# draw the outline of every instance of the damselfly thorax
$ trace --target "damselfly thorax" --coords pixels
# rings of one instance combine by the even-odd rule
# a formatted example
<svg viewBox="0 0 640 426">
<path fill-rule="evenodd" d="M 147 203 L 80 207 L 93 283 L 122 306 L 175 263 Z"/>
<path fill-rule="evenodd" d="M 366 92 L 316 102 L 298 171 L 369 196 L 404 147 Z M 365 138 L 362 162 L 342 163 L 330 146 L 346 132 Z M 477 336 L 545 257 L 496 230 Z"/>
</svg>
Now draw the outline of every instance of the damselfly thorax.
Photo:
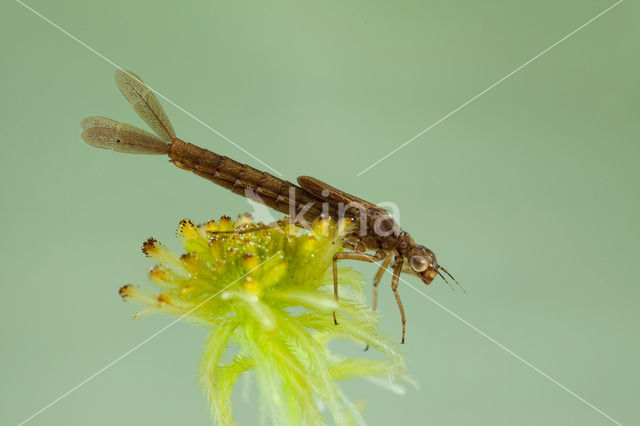
<svg viewBox="0 0 640 426">
<path fill-rule="evenodd" d="M 345 219 L 353 222 L 350 233 L 345 236 L 343 243 L 348 250 L 334 255 L 333 268 L 334 294 L 338 299 L 338 276 L 337 261 L 344 259 L 360 260 L 376 264 L 380 267 L 373 280 L 373 310 L 377 307 L 378 285 L 385 270 L 390 267 L 393 273 L 391 286 L 401 315 L 402 325 L 402 343 L 405 337 L 406 318 L 401 300 L 397 289 L 401 272 L 415 275 L 428 285 L 439 275 L 446 281 L 441 271 L 453 279 L 446 269 L 437 263 L 435 254 L 424 246 L 416 244 L 409 234 L 403 231 L 387 211 L 373 204 L 339 190 L 312 177 L 304 176 L 297 177 L 297 185 L 177 138 L 174 130 L 164 110 L 151 90 L 132 72 L 117 69 L 115 77 L 118 87 L 134 109 L 156 134 L 152 134 L 129 124 L 102 117 L 90 117 L 82 120 L 83 138 L 90 145 L 123 153 L 168 155 L 171 162 L 183 169 L 190 171 L 238 194 L 253 199 L 289 216 L 288 220 L 298 226 L 306 227 L 308 223 L 320 218 Z M 253 232 L 273 225 L 268 225 L 234 232 Z M 334 323 L 338 324 L 337 318 L 334 311 Z"/>
</svg>

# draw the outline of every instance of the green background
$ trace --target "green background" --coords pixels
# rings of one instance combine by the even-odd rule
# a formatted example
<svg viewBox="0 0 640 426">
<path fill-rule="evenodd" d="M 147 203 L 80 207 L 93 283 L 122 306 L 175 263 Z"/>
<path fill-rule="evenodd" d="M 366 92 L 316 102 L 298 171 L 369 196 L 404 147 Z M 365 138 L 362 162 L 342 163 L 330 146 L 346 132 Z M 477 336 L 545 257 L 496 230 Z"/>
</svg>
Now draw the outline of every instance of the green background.
<svg viewBox="0 0 640 426">
<path fill-rule="evenodd" d="M 638 403 L 640 207 L 638 46 L 640 7 L 630 0 L 624 2 L 358 178 L 357 173 L 613 4 L 602 0 L 517 2 L 509 1 L 288 2 L 115 0 L 111 2 L 30 0 L 30 6 L 114 62 L 139 74 L 154 88 L 292 180 L 309 174 L 373 202 L 391 201 L 400 206 L 402 227 L 431 248 L 470 292 L 451 292 L 440 281 L 426 288 L 417 279 L 407 278 L 418 289 L 623 424 L 640 424 Z M 13 0 L 0 5 L 2 89 L 0 171 L 0 340 L 0 424 L 19 423 L 171 321 L 167 316 L 132 321 L 135 306 L 121 303 L 116 290 L 125 283 L 146 284 L 150 261 L 140 253 L 140 243 L 151 234 L 177 250 L 174 231 L 180 218 L 199 221 L 248 210 L 245 200 L 173 166 L 161 157 L 127 156 L 89 148 L 80 138 L 79 120 L 88 115 L 102 115 L 142 125 L 113 83 L 113 66 Z M 497 425 L 605 425 L 614 423 L 406 285 L 400 287 L 408 317 L 406 354 L 420 389 L 400 397 L 364 381 L 345 384 L 349 396 L 366 401 L 364 416 L 370 424 Z M 194 376 L 206 330 L 178 323 L 29 422 L 34 425 L 209 425 L 208 414 Z M 162 101 L 180 137 L 260 168 L 260 164 L 178 109 Z M 382 331 L 399 341 L 400 323 L 386 275 L 381 290 Z M 257 397 L 249 391 L 249 400 L 237 397 L 235 407 L 240 424 L 255 424 Z M 373 265 L 356 266 L 370 278 L 376 270 Z"/>
</svg>

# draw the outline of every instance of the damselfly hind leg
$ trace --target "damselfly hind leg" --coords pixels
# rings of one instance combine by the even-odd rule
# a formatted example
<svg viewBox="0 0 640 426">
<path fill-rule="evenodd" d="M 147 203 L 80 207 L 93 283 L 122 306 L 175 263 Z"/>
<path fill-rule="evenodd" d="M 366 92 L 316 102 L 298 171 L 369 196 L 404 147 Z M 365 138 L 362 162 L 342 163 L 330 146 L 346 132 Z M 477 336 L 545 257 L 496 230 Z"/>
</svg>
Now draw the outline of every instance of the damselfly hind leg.
<svg viewBox="0 0 640 426">
<path fill-rule="evenodd" d="M 287 220 L 283 219 L 272 223 L 271 224 L 261 225 L 246 229 L 239 229 L 228 231 L 208 231 L 208 234 L 242 234 L 260 231 L 263 230 L 278 228 L 285 226 L 290 222 Z"/>
<path fill-rule="evenodd" d="M 338 287 L 338 271 L 337 264 L 338 260 L 347 259 L 364 261 L 372 263 L 381 259 L 377 256 L 359 252 L 342 252 L 340 253 L 336 253 L 333 257 L 333 273 L 334 295 L 336 300 L 339 300 Z M 334 324 L 338 326 L 338 323 L 335 310 L 333 313 Z"/>
</svg>

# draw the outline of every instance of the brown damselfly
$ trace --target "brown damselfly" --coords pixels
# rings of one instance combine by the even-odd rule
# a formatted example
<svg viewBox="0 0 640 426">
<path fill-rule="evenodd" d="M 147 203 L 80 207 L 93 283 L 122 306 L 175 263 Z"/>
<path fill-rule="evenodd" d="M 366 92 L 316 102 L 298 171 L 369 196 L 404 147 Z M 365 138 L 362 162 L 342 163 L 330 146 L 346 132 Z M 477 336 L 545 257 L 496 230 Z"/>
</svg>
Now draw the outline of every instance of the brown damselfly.
<svg viewBox="0 0 640 426">
<path fill-rule="evenodd" d="M 446 269 L 437 263 L 435 254 L 424 246 L 416 244 L 409 234 L 403 231 L 387 211 L 377 206 L 334 188 L 312 177 L 302 176 L 297 178 L 297 185 L 182 140 L 178 138 L 164 110 L 153 93 L 139 77 L 129 71 L 117 70 L 115 76 L 117 86 L 138 114 L 157 135 L 152 134 L 129 124 L 102 117 L 90 117 L 82 120 L 83 138 L 90 145 L 123 153 L 168 155 L 171 162 L 183 169 L 188 170 L 236 193 L 261 202 L 267 206 L 290 216 L 288 220 L 295 225 L 307 227 L 308 222 L 321 218 L 346 219 L 356 224 L 342 242 L 348 251 L 337 253 L 333 261 L 334 294 L 338 299 L 338 276 L 337 261 L 344 259 L 358 260 L 378 264 L 379 268 L 373 280 L 373 310 L 377 307 L 378 285 L 385 270 L 391 266 L 393 273 L 391 286 L 401 315 L 402 325 L 402 344 L 405 339 L 406 319 L 403 306 L 397 289 L 401 273 L 405 272 L 417 276 L 428 286 L 439 274 L 447 282 L 441 271 L 457 282 Z M 271 225 L 234 232 L 245 233 L 271 226 Z M 334 311 L 334 323 L 338 323 Z"/>
</svg>

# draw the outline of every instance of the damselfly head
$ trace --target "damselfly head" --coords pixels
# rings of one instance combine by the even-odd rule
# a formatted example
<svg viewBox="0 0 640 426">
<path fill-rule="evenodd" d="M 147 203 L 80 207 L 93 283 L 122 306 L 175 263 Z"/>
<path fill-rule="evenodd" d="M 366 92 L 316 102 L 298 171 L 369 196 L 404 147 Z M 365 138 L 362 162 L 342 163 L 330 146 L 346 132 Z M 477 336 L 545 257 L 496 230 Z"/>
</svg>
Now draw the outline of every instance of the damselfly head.
<svg viewBox="0 0 640 426">
<path fill-rule="evenodd" d="M 410 265 L 412 270 L 417 276 L 421 278 L 424 283 L 428 285 L 433 281 L 438 274 L 439 265 L 438 265 L 435 254 L 425 246 L 417 245 L 411 249 L 408 256 Z"/>
</svg>

